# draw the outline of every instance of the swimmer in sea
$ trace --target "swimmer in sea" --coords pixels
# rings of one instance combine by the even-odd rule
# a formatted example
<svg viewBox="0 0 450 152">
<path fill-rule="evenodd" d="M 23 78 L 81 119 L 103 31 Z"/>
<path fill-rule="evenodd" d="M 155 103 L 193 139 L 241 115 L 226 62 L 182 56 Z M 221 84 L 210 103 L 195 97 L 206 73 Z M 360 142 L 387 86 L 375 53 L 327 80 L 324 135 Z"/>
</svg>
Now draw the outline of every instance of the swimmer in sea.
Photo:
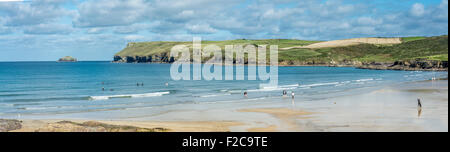
<svg viewBox="0 0 450 152">
<path fill-rule="evenodd" d="M 244 97 L 248 97 L 248 93 L 246 92 L 244 92 Z"/>
</svg>

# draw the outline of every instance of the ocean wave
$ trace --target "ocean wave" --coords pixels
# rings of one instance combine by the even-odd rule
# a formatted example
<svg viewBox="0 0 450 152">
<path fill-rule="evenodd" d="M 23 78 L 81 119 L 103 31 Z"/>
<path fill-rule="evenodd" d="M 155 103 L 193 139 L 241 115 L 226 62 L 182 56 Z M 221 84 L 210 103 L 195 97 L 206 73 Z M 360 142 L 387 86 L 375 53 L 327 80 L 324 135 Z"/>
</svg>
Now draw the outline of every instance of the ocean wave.
<svg viewBox="0 0 450 152">
<path fill-rule="evenodd" d="M 246 90 L 248 91 L 246 92 L 261 92 L 274 91 L 287 90 L 291 90 L 296 89 L 301 85 L 297 84 L 293 84 L 291 85 L 281 85 L 273 87 L 263 87 L 259 89 Z"/>
<path fill-rule="evenodd" d="M 151 97 L 160 96 L 168 94 L 170 94 L 170 92 L 156 92 L 152 93 L 138 94 L 130 94 L 118 95 L 102 96 L 91 96 L 90 95 L 89 100 L 107 100 L 113 98 L 138 98 Z"/>
<path fill-rule="evenodd" d="M 267 97 L 260 97 L 258 98 L 254 98 L 244 99 L 247 101 L 254 101 L 267 99 Z"/>
<path fill-rule="evenodd" d="M 15 109 L 22 110 L 42 110 L 55 109 L 59 109 L 63 107 L 57 106 L 53 106 L 51 107 L 23 107 L 17 108 Z"/>
<path fill-rule="evenodd" d="M 297 84 L 284 85 L 280 85 L 272 87 L 264 87 L 257 89 L 245 89 L 241 90 L 237 89 L 233 90 L 223 89 L 219 91 L 221 92 L 226 92 L 232 94 L 240 94 L 246 91 L 247 92 L 265 92 L 274 91 L 287 90 L 291 90 L 296 89 L 300 86 L 297 82 Z"/>
<path fill-rule="evenodd" d="M 15 99 L 10 99 L 4 100 L 2 101 L 9 102 L 32 102 L 49 101 L 53 101 L 70 100 L 82 100 L 85 98 L 81 97 L 52 97 L 48 98 L 35 98 L 31 99 L 27 98 Z"/>
<path fill-rule="evenodd" d="M 14 97 L 23 96 L 32 95 L 30 94 L 0 94 L 0 97 Z"/>
<path fill-rule="evenodd" d="M 336 85 L 340 83 L 338 82 L 332 82 L 328 83 L 320 83 L 305 85 L 301 85 L 301 87 L 316 87 L 321 86 Z"/>
<path fill-rule="evenodd" d="M 221 90 L 221 92 L 227 92 L 231 94 L 240 94 L 244 92 L 243 90 Z"/>
<path fill-rule="evenodd" d="M 277 87 L 284 88 L 297 87 L 301 86 L 298 84 L 293 84 L 291 85 L 281 85 Z"/>
<path fill-rule="evenodd" d="M 198 96 L 201 98 L 205 98 L 214 97 L 223 96 L 232 95 L 230 94 L 210 94 L 206 95 Z"/>
<path fill-rule="evenodd" d="M 375 79 L 372 78 L 368 78 L 370 79 L 363 79 L 355 80 L 353 81 L 360 82 L 373 81 Z"/>
</svg>

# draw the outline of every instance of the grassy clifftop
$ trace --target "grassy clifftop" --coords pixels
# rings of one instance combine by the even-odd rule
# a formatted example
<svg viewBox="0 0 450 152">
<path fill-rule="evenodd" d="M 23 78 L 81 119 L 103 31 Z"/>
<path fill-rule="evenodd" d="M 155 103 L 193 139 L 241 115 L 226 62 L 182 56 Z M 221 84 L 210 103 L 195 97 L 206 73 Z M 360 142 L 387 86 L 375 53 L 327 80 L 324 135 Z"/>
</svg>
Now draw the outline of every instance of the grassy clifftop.
<svg viewBox="0 0 450 152">
<path fill-rule="evenodd" d="M 392 62 L 419 59 L 423 59 L 437 61 L 448 61 L 448 35 L 443 36 L 427 37 L 409 37 L 401 38 L 401 44 L 370 44 L 364 43 L 348 46 L 320 48 L 302 48 L 300 47 L 320 42 L 318 41 L 290 40 L 284 39 L 250 40 L 207 41 L 202 41 L 202 47 L 210 44 L 214 44 L 224 48 L 225 45 L 278 45 L 280 49 L 279 52 L 279 60 L 281 65 L 291 65 L 334 64 L 342 62 L 360 62 L 364 63 L 371 62 Z M 128 62 L 123 58 L 148 57 L 150 56 L 163 57 L 167 55 L 172 47 L 179 44 L 183 44 L 192 48 L 192 42 L 140 42 L 138 43 L 129 43 L 127 47 L 120 52 L 116 54 L 115 61 Z M 137 62 L 136 59 L 131 62 Z"/>
<path fill-rule="evenodd" d="M 448 61 L 448 36 L 438 36 L 436 37 L 420 38 L 410 39 L 412 38 L 403 39 L 402 44 L 386 45 L 382 45 L 362 44 L 343 47 L 312 49 L 293 49 L 282 51 L 280 51 L 279 58 L 280 62 L 311 62 L 311 61 L 324 63 L 332 61 L 344 61 L 377 62 L 390 62 L 404 60 L 424 59 L 442 61 Z"/>
<path fill-rule="evenodd" d="M 166 42 L 162 41 L 158 42 L 145 42 L 129 43 L 127 47 L 115 55 L 124 57 L 129 56 L 146 56 L 159 55 L 164 53 L 168 53 L 173 46 L 178 45 L 185 45 L 192 48 L 192 42 Z M 242 39 L 238 40 L 216 41 L 202 41 L 202 47 L 207 46 L 205 45 L 215 44 L 223 49 L 225 45 L 278 45 L 280 48 L 296 46 L 302 46 L 318 42 L 320 41 L 306 41 L 302 40 L 280 39 L 254 40 L 247 40 Z"/>
</svg>

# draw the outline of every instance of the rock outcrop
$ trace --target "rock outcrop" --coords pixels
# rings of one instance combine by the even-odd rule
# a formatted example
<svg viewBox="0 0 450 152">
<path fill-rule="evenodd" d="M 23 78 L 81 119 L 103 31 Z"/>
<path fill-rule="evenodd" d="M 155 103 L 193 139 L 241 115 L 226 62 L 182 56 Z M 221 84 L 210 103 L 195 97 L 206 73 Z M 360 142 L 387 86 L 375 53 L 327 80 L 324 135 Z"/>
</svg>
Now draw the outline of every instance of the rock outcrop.
<svg viewBox="0 0 450 152">
<path fill-rule="evenodd" d="M 22 128 L 22 122 L 18 120 L 1 119 L 0 120 L 0 132 L 6 132 L 19 129 Z"/>
<path fill-rule="evenodd" d="M 418 71 L 448 71 L 448 61 L 438 61 L 423 59 L 418 59 L 414 60 L 403 61 L 387 62 L 366 62 L 346 60 L 340 61 L 332 61 L 328 62 L 318 61 L 298 61 L 280 62 L 279 65 L 282 66 L 319 66 L 342 67 L 356 67 L 362 69 L 385 70 L 395 70 Z M 120 63 L 172 63 L 176 60 L 172 57 L 169 58 L 166 54 L 161 55 L 147 56 L 135 56 L 133 57 L 129 56 L 123 57 L 119 56 L 115 56 L 113 62 Z"/>
<path fill-rule="evenodd" d="M 59 121 L 61 122 L 54 123 L 50 123 L 48 124 L 44 127 L 37 129 L 36 132 L 162 132 L 167 131 L 167 129 L 161 128 L 151 128 L 153 129 L 146 128 L 142 128 L 131 126 L 112 125 L 93 121 L 90 121 L 82 123 L 77 123 L 69 121 Z"/>
<path fill-rule="evenodd" d="M 120 63 L 172 63 L 175 61 L 174 57 L 169 57 L 166 53 L 162 53 L 164 54 L 149 56 L 123 56 L 125 57 L 119 56 L 114 56 L 114 58 L 113 62 Z"/>
<path fill-rule="evenodd" d="M 402 61 L 398 61 L 391 63 L 381 63 L 377 62 L 365 63 L 359 66 L 355 66 L 358 68 L 364 69 L 385 70 L 396 70 L 417 71 L 448 71 L 448 61 L 437 61 L 422 59 L 415 59 L 417 60 Z"/>
<path fill-rule="evenodd" d="M 57 61 L 60 62 L 77 62 L 77 59 L 70 56 L 66 56 L 66 57 L 61 58 Z"/>
</svg>

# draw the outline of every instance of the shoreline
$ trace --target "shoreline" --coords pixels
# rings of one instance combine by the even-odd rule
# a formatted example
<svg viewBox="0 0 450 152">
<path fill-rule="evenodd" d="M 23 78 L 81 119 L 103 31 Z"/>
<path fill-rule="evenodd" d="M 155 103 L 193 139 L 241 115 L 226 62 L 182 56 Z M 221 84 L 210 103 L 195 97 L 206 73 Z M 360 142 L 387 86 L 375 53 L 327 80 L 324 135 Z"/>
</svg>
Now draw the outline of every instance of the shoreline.
<svg viewBox="0 0 450 152">
<path fill-rule="evenodd" d="M 72 132 L 97 132 L 108 131 L 100 127 L 105 126 L 117 129 L 113 131 L 138 132 L 228 132 L 270 132 L 287 131 L 304 132 L 317 131 L 321 132 L 359 131 L 448 131 L 448 80 L 440 80 L 432 81 L 428 80 L 403 83 L 399 85 L 389 85 L 369 92 L 314 101 L 309 101 L 282 99 L 278 102 L 271 101 L 257 102 L 253 104 L 243 103 L 226 103 L 208 104 L 206 108 L 197 109 L 206 105 L 186 105 L 180 108 L 139 119 L 110 120 L 68 119 L 49 120 L 43 119 L 27 119 L 21 120 L 21 129 L 8 130 L 14 132 L 32 132 L 39 131 L 50 132 L 54 131 L 61 132 L 67 131 Z M 417 117 L 416 100 L 417 96 L 424 101 L 424 111 L 421 117 Z M 94 122 L 101 123 L 104 125 L 86 126 L 82 124 Z M 116 128 L 126 128 L 121 130 Z M 2 122 L 0 120 L 0 129 Z"/>
<path fill-rule="evenodd" d="M 437 72 L 448 72 L 448 68 L 427 69 L 416 68 L 412 69 L 392 68 L 392 69 L 384 67 L 373 67 L 371 68 L 358 66 L 356 65 L 340 65 L 320 64 L 312 64 L 314 65 L 306 64 L 300 64 L 298 65 L 277 65 L 280 67 L 350 67 L 359 69 L 376 70 L 381 70 L 402 71 L 416 71 Z M 165 64 L 169 65 L 173 63 L 163 62 L 144 62 L 140 63 L 136 62 L 129 63 L 125 62 L 107 61 L 78 61 L 76 62 L 62 62 L 65 63 L 76 63 L 97 62 L 106 62 L 116 64 Z M 19 63 L 23 62 L 23 63 L 44 62 L 58 62 L 56 61 L 0 61 L 0 63 Z M 247 64 L 243 65 L 246 66 L 250 66 Z M 233 64 L 234 67 L 237 64 Z M 203 63 L 201 64 L 205 64 L 207 63 Z"/>
<path fill-rule="evenodd" d="M 376 70 L 382 70 L 403 71 L 420 71 L 439 72 L 443 72 L 448 71 L 448 67 L 446 68 L 413 68 L 402 66 L 404 67 L 400 66 L 394 65 L 394 61 L 393 63 L 382 63 L 385 64 L 393 64 L 391 65 L 377 65 L 367 64 L 359 65 L 355 65 L 341 64 L 343 65 L 335 64 L 296 64 L 292 65 L 286 64 L 278 65 L 278 67 L 351 67 L 359 69 Z M 126 62 L 110 61 L 110 63 L 123 64 L 171 64 L 173 63 L 167 62 Z M 253 65 L 245 64 L 242 66 L 259 66 L 257 65 Z M 200 63 L 203 64 L 216 64 L 214 63 Z M 221 64 L 225 66 L 231 66 L 226 64 Z M 233 64 L 233 66 L 239 66 L 241 65 Z M 194 63 L 190 62 L 189 64 L 191 65 Z M 270 64 L 265 65 L 270 67 Z"/>
</svg>

